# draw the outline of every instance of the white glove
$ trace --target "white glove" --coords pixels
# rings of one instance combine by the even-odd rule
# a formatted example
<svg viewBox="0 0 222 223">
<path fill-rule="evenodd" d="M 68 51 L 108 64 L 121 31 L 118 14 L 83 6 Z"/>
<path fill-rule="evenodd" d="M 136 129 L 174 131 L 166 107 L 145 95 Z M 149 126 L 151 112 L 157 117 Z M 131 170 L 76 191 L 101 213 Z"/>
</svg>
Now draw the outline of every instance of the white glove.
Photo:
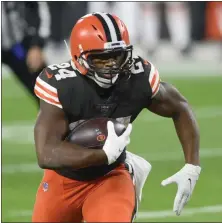
<svg viewBox="0 0 222 223">
<path fill-rule="evenodd" d="M 103 149 L 107 156 L 108 162 L 109 165 L 116 161 L 120 155 L 123 151 L 126 146 L 130 143 L 130 137 L 129 137 L 132 130 L 132 124 L 128 124 L 127 128 L 121 136 L 117 136 L 117 135 L 114 128 L 114 124 L 110 121 L 108 121 L 107 124 L 108 134 L 107 138 L 103 147 Z"/>
<path fill-rule="evenodd" d="M 194 189 L 197 180 L 198 180 L 200 172 L 201 172 L 201 167 L 190 164 L 185 164 L 185 166 L 178 172 L 172 176 L 162 181 L 160 185 L 165 186 L 172 183 L 176 183 L 178 187 L 177 193 L 174 202 L 173 211 L 176 212 L 176 215 L 180 215 L 181 212 L 186 203 L 188 202 Z"/>
</svg>

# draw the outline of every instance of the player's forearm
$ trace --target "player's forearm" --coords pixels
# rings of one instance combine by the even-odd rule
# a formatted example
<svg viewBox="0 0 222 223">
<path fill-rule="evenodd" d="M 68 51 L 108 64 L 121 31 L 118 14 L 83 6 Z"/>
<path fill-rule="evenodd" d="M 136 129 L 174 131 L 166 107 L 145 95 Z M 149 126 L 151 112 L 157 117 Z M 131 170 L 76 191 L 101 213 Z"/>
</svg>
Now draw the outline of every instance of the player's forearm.
<svg viewBox="0 0 222 223">
<path fill-rule="evenodd" d="M 199 165 L 200 160 L 199 159 L 199 140 L 200 142 L 199 130 L 197 122 L 195 117 L 192 111 L 187 102 L 182 102 L 180 111 L 175 114 L 173 118 L 175 127 L 180 141 L 182 145 L 184 153 L 186 163 L 194 164 L 195 165 Z"/>
<path fill-rule="evenodd" d="M 78 169 L 91 166 L 101 165 L 107 163 L 107 159 L 106 155 L 103 150 L 99 149 L 90 149 L 73 144 L 63 141 L 65 142 L 61 142 L 58 146 L 48 145 L 44 148 L 45 151 L 38 159 L 39 166 L 44 169 L 58 169 L 66 167 L 71 167 L 74 169 Z"/>
</svg>

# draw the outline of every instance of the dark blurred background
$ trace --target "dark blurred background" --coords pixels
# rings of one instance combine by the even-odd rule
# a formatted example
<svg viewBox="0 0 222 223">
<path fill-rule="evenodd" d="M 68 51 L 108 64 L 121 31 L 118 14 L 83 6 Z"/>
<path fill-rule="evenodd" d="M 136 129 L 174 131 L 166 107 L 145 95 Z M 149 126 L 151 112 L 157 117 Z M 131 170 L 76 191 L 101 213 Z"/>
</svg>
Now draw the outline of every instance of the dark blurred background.
<svg viewBox="0 0 222 223">
<path fill-rule="evenodd" d="M 64 38 L 68 41 L 71 30 L 76 21 L 82 16 L 88 13 L 99 11 L 109 12 L 115 14 L 121 18 L 128 27 L 131 42 L 134 46 L 134 53 L 138 54 L 151 60 L 158 65 L 161 70 L 166 67 L 166 62 L 174 64 L 176 60 L 180 66 L 184 67 L 184 61 L 188 61 L 192 62 L 196 60 L 201 63 L 213 59 L 216 64 L 222 60 L 222 2 L 47 2 L 51 16 L 50 29 L 50 33 L 46 50 L 46 56 L 48 63 L 57 63 L 70 58 L 64 44 Z M 53 51 L 60 52 L 60 56 L 53 56 L 57 54 Z M 212 68 L 215 69 L 215 64 Z M 185 65 L 185 70 L 188 68 Z M 199 68 L 201 66 L 197 63 Z"/>
<path fill-rule="evenodd" d="M 106 6 L 103 7 L 104 2 L 63 2 L 48 2 L 52 18 L 51 25 L 51 36 L 52 40 L 59 41 L 63 40 L 64 37 L 69 37 L 70 31 L 75 23 L 79 18 L 87 13 L 92 13 L 91 9 L 98 9 L 95 11 L 105 11 L 109 12 L 110 10 L 114 13 L 118 11 L 113 9 L 114 5 L 119 3 L 113 2 L 105 2 Z M 191 23 L 190 26 L 191 40 L 211 40 L 218 41 L 222 39 L 220 19 L 221 7 L 222 2 L 184 2 L 186 6 L 190 12 L 189 17 Z M 160 13 L 159 15 L 161 22 L 160 20 L 161 39 L 169 39 L 169 33 L 166 22 L 165 18 L 167 13 L 166 3 L 162 2 L 161 3 L 155 2 Z M 149 5 L 151 2 L 135 2 L 139 9 L 141 5 Z M 124 14 L 124 5 L 119 5 L 121 6 Z M 141 14 L 146 13 L 141 8 Z M 178 7 L 175 11 L 182 9 Z M 123 3 L 127 5 L 127 1 Z M 142 33 L 138 33 L 138 35 L 142 35 Z M 138 10 L 134 8 L 135 11 Z M 135 20 L 138 18 L 134 18 Z"/>
<path fill-rule="evenodd" d="M 134 45 L 135 53 L 147 58 L 156 63 L 160 68 L 165 66 L 164 61 L 171 62 L 188 60 L 192 61 L 196 60 L 202 62 L 214 58 L 214 62 L 222 60 L 222 2 L 83 2 L 50 2 L 28 2 L 29 6 L 28 12 L 32 11 L 31 8 L 35 9 L 35 13 L 28 17 L 28 22 L 38 23 L 37 32 L 44 43 L 41 47 L 44 54 L 44 62 L 48 64 L 61 62 L 70 58 L 67 50 L 64 44 L 64 38 L 69 43 L 69 36 L 74 25 L 79 18 L 85 14 L 100 11 L 112 13 L 120 17 L 127 26 L 129 31 L 131 43 Z M 13 4 L 21 5 L 25 2 L 6 2 Z M 14 13 L 19 10 L 15 7 Z M 27 22 L 27 17 L 23 20 Z"/>
</svg>

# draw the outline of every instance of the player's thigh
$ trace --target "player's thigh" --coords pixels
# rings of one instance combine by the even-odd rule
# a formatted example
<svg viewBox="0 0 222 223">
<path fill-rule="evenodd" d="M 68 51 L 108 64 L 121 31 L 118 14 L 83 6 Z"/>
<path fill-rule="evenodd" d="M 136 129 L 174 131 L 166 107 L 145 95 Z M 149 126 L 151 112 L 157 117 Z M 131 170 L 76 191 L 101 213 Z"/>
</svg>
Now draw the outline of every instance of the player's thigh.
<svg viewBox="0 0 222 223">
<path fill-rule="evenodd" d="M 136 203 L 135 198 L 135 191 L 133 183 L 129 174 L 126 170 L 122 170 L 115 173 L 116 174 L 111 174 L 106 178 L 104 180 L 99 187 L 88 196 L 83 205 L 83 217 L 86 222 L 131 222 L 134 216 L 135 212 L 135 208 Z"/>
<path fill-rule="evenodd" d="M 63 177 L 58 175 L 54 171 L 46 170 L 42 181 L 38 189 L 32 217 L 32 222 L 81 222 L 82 218 L 81 208 L 78 208 L 73 205 L 70 205 L 70 200 L 71 202 L 76 198 L 71 196 L 67 199 L 65 194 L 63 182 Z"/>
</svg>

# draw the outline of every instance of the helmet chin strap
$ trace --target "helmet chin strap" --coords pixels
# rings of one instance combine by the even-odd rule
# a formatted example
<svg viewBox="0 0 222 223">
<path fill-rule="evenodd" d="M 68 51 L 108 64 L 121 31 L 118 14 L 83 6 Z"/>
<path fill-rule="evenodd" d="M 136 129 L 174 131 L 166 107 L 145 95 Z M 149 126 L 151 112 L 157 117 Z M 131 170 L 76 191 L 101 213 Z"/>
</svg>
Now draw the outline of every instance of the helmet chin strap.
<svg viewBox="0 0 222 223">
<path fill-rule="evenodd" d="M 95 81 L 100 87 L 105 88 L 109 88 L 117 81 L 119 74 L 118 74 L 114 77 L 112 78 L 112 84 L 110 83 L 111 81 L 110 79 L 108 79 L 100 77 L 95 73 L 95 75 L 86 75 L 87 77 Z"/>
</svg>

